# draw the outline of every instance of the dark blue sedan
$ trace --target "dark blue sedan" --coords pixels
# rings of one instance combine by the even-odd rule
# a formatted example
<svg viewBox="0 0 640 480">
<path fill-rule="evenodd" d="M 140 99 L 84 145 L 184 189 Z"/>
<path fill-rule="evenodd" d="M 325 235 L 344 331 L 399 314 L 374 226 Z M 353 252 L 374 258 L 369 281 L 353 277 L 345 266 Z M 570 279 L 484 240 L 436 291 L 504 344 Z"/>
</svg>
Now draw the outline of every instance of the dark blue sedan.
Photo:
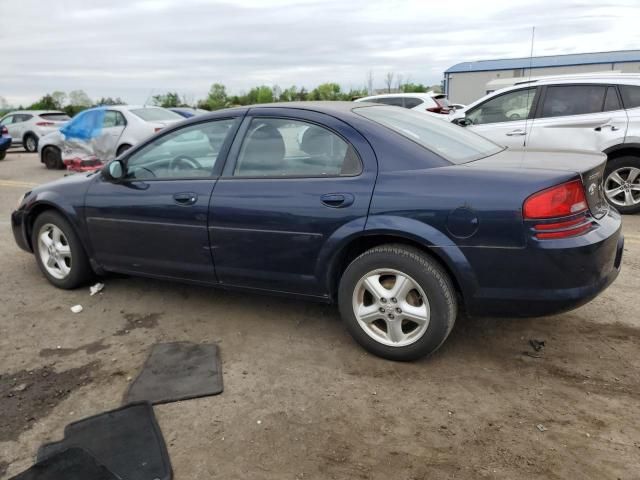
<svg viewBox="0 0 640 480">
<path fill-rule="evenodd" d="M 510 151 L 450 123 L 400 108 L 370 104 L 320 102 L 266 105 L 226 110 L 196 117 L 164 130 L 108 164 L 100 173 L 72 176 L 28 191 L 11 220 L 17 245 L 34 254 L 43 274 L 57 287 L 69 289 L 87 283 L 92 275 L 116 272 L 337 303 L 349 332 L 367 350 L 389 359 L 412 360 L 435 351 L 446 339 L 462 306 L 469 315 L 542 315 L 578 307 L 596 296 L 618 276 L 623 248 L 620 216 L 605 202 L 602 190 L 604 156 L 582 152 Z"/>
<path fill-rule="evenodd" d="M 0 160 L 3 160 L 6 156 L 7 150 L 11 147 L 12 143 L 12 138 L 9 134 L 8 130 L 6 126 L 0 125 Z"/>
</svg>

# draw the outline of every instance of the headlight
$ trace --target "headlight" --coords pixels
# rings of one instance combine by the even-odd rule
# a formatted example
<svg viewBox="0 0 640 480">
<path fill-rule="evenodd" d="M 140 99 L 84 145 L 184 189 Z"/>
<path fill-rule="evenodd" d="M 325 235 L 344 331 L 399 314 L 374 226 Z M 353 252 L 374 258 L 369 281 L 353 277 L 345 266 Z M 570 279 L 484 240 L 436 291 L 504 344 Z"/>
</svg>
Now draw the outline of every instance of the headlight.
<svg viewBox="0 0 640 480">
<path fill-rule="evenodd" d="M 24 200 L 31 192 L 29 191 L 25 193 L 19 198 L 19 199 L 16 205 L 16 210 L 19 209 L 22 204 Z"/>
</svg>

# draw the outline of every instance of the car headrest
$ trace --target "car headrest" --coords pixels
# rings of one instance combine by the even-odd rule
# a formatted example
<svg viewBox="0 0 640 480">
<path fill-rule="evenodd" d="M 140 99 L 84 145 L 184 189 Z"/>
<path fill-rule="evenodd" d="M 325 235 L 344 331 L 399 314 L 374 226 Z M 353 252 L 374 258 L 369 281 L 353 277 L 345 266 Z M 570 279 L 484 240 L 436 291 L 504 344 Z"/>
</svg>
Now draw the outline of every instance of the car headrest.
<svg viewBox="0 0 640 480">
<path fill-rule="evenodd" d="M 238 167 L 238 171 L 257 170 L 277 170 L 282 168 L 284 162 L 285 150 L 285 143 L 281 134 L 278 129 L 271 125 L 263 124 L 251 132 L 246 139 L 245 143 Z"/>
<path fill-rule="evenodd" d="M 315 156 L 320 155 L 332 153 L 332 148 L 333 134 L 322 128 L 311 126 L 304 133 L 299 147 L 306 153 L 311 156 Z"/>
</svg>

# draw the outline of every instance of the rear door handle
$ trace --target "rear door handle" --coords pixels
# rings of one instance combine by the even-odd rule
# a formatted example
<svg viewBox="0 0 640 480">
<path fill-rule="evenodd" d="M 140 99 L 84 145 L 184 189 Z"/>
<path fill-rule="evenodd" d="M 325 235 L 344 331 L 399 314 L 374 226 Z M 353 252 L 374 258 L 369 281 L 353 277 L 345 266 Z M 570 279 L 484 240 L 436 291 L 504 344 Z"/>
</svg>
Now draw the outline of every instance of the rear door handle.
<svg viewBox="0 0 640 480">
<path fill-rule="evenodd" d="M 185 206 L 192 205 L 196 203 L 198 197 L 196 193 L 190 192 L 180 192 L 182 193 L 177 193 L 173 195 L 174 200 L 177 204 Z"/>
<path fill-rule="evenodd" d="M 507 136 L 521 136 L 526 135 L 526 132 L 524 130 L 520 129 L 517 129 L 510 132 L 506 133 Z"/>
<path fill-rule="evenodd" d="M 612 130 L 610 131 L 615 131 L 619 130 L 619 127 L 616 126 L 609 123 L 607 123 L 602 125 L 601 125 L 594 128 L 594 130 L 598 132 L 602 131 L 603 128 L 609 128 Z"/>
<path fill-rule="evenodd" d="M 346 193 L 333 193 L 329 194 L 321 195 L 321 201 L 325 206 L 333 208 L 343 208 L 349 206 L 353 203 L 355 198 L 352 194 Z"/>
</svg>

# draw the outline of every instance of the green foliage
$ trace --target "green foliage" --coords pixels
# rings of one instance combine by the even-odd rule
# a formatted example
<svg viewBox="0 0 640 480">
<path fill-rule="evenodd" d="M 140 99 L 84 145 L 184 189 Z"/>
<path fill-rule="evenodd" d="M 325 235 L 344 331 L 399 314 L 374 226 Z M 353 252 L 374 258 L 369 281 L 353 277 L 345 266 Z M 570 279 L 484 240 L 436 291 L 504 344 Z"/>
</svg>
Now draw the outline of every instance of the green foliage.
<svg viewBox="0 0 640 480">
<path fill-rule="evenodd" d="M 400 90 L 404 93 L 423 93 L 428 91 L 429 87 L 422 84 L 409 83 L 405 83 L 400 86 Z"/>
<path fill-rule="evenodd" d="M 110 97 L 101 97 L 97 102 L 96 100 L 95 106 L 107 106 L 126 105 L 126 102 L 119 97 L 114 98 Z"/>
<path fill-rule="evenodd" d="M 198 108 L 209 110 L 216 110 L 224 108 L 228 106 L 229 100 L 226 91 L 226 87 L 223 85 L 218 83 L 214 83 L 211 87 L 208 95 L 206 99 L 198 102 Z"/>
<path fill-rule="evenodd" d="M 47 94 L 40 99 L 36 102 L 28 107 L 26 109 L 33 110 L 58 110 L 62 109 L 62 105 L 59 102 L 59 95 L 57 100 L 52 94 Z"/>
<path fill-rule="evenodd" d="M 168 93 L 156 95 L 152 97 L 154 105 L 163 107 L 168 108 L 186 106 L 182 100 L 177 92 L 166 92 Z"/>
<path fill-rule="evenodd" d="M 319 100 L 324 101 L 341 100 L 342 98 L 340 85 L 333 83 L 325 83 L 318 86 L 310 92 L 309 97 L 310 100 Z"/>
<path fill-rule="evenodd" d="M 78 107 L 88 107 L 92 105 L 92 101 L 91 100 L 84 90 L 74 90 L 69 93 L 69 106 Z"/>
<path fill-rule="evenodd" d="M 247 95 L 247 100 L 248 104 L 269 103 L 273 102 L 274 100 L 273 90 L 270 87 L 262 85 L 264 86 L 255 87 L 250 90 Z"/>
</svg>

